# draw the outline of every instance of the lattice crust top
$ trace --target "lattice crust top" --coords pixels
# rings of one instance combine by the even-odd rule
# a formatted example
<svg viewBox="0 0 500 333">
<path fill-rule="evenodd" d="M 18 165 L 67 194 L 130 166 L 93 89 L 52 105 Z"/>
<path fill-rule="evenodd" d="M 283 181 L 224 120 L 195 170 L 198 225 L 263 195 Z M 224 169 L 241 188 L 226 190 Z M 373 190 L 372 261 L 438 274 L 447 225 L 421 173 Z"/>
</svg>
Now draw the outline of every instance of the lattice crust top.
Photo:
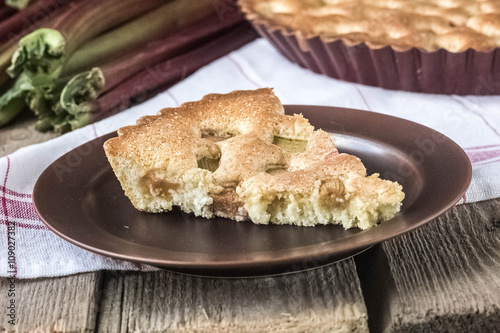
<svg viewBox="0 0 500 333">
<path fill-rule="evenodd" d="M 343 39 L 349 46 L 364 42 L 374 49 L 389 45 L 400 51 L 415 47 L 428 51 L 432 51 L 442 48 L 452 52 L 460 52 L 471 48 L 478 51 L 490 51 L 500 45 L 500 1 L 496 0 L 241 0 L 240 2 L 249 19 L 259 21 L 269 26 L 288 30 L 296 33 L 300 37 L 310 37 L 319 35 L 326 40 Z"/>
</svg>

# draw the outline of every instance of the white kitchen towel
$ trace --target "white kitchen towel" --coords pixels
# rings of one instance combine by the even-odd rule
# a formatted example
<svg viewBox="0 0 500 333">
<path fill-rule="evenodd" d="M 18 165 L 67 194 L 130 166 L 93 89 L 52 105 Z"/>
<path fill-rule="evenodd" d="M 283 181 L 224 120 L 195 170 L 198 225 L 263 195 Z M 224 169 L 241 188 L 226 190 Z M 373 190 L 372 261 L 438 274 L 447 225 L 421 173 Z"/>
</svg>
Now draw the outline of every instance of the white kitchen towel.
<svg viewBox="0 0 500 333">
<path fill-rule="evenodd" d="M 32 278 L 46 276 L 57 276 L 105 269 L 142 270 L 153 270 L 154 267 L 116 260 L 86 251 L 63 240 L 48 230 L 38 218 L 32 203 L 32 191 L 36 180 L 43 170 L 60 156 L 81 144 L 125 125 L 133 124 L 139 116 L 155 114 L 160 108 L 177 106 L 181 103 L 199 99 L 207 93 L 226 93 L 234 90 L 273 87 L 283 104 L 300 104 L 323 105 L 363 109 L 393 115 L 420 123 L 443 133 L 459 144 L 467 153 L 473 165 L 473 183 L 460 203 L 477 201 L 500 197 L 500 96 L 480 97 L 468 97 L 422 94 L 387 90 L 339 81 L 313 73 L 287 61 L 265 40 L 259 39 L 203 68 L 183 81 L 152 99 L 112 117 L 46 142 L 23 148 L 8 156 L 0 159 L 0 276 L 9 276 L 14 274 L 19 278 Z"/>
</svg>

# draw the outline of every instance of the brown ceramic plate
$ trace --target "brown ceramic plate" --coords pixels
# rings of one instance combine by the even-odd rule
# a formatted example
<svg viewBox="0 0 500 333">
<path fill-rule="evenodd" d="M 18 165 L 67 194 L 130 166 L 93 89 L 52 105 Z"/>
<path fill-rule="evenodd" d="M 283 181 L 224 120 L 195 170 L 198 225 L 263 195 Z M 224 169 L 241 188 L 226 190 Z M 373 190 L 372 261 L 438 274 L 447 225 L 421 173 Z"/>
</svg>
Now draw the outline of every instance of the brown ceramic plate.
<svg viewBox="0 0 500 333">
<path fill-rule="evenodd" d="M 309 227 L 265 225 L 256 225 L 250 222 L 236 222 L 221 218 L 207 220 L 176 210 L 161 214 L 151 214 L 136 211 L 124 194 L 107 161 L 101 145 L 117 133 L 112 133 L 88 142 L 58 159 L 42 173 L 34 188 L 34 201 L 39 215 L 49 228 L 64 239 L 90 251 L 116 258 L 145 263 L 175 271 L 212 276 L 251 276 L 283 273 L 306 269 L 340 260 L 353 255 L 375 244 L 417 228 L 446 211 L 458 201 L 469 185 L 471 178 L 471 165 L 466 155 L 458 145 L 443 135 L 422 125 L 401 119 L 371 112 L 331 107 L 286 105 L 286 113 L 303 113 L 315 127 L 334 133 L 339 151 L 359 155 L 370 173 L 379 172 L 382 177 L 399 181 L 403 186 L 406 195 L 401 212 L 391 220 L 366 231 L 355 229 L 347 230 L 335 225 Z"/>
</svg>

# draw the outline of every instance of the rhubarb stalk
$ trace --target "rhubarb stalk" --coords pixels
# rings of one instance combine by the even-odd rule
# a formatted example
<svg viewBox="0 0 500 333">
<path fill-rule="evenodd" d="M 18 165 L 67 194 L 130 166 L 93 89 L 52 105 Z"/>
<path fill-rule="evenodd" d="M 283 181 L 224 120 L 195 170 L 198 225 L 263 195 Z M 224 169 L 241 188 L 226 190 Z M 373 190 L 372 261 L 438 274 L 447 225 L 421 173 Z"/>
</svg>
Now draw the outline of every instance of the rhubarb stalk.
<svg viewBox="0 0 500 333">
<path fill-rule="evenodd" d="M 202 67 L 255 39 L 257 35 L 253 29 L 246 23 L 241 23 L 220 36 L 194 50 L 157 64 L 154 68 L 147 69 L 139 72 L 118 85 L 113 89 L 95 100 L 84 100 L 72 106 L 72 114 L 66 113 L 66 122 L 60 127 L 54 129 L 60 128 L 73 130 L 114 114 L 137 102 L 141 102 L 180 81 Z M 84 104 L 81 110 L 79 104 Z"/>
<path fill-rule="evenodd" d="M 89 104 L 101 94 L 113 88 L 127 78 L 140 71 L 192 49 L 218 34 L 222 31 L 243 21 L 243 16 L 235 10 L 231 15 L 227 15 L 222 21 L 215 12 L 210 15 L 191 24 L 186 27 L 167 36 L 156 40 L 147 45 L 108 63 L 77 75 L 67 83 L 60 94 L 59 100 L 53 99 L 55 94 L 36 93 L 30 95 L 36 100 L 30 102 L 30 106 L 34 112 L 38 112 L 37 108 L 46 109 L 52 102 L 54 110 L 66 110 L 70 118 L 74 115 L 88 112 Z M 76 53 L 88 53 L 84 48 Z M 43 100 L 44 96 L 48 96 L 49 100 Z M 129 29 L 124 27 L 123 34 Z M 44 124 L 43 128 L 48 128 Z"/>
<path fill-rule="evenodd" d="M 11 7 L 14 8 L 22 10 L 26 8 L 30 2 L 30 0 L 5 0 L 6 5 Z"/>
<path fill-rule="evenodd" d="M 90 0 L 77 2 L 69 9 L 52 21 L 49 27 L 38 30 L 22 38 L 12 58 L 12 63 L 7 71 L 12 78 L 23 72 L 33 78 L 40 74 L 55 80 L 60 73 L 65 60 L 83 43 L 100 33 L 146 12 L 161 4 L 164 0 L 149 0 L 145 1 L 129 0 Z"/>
<path fill-rule="evenodd" d="M 13 15 L 14 15 L 15 11 L 13 8 L 6 6 L 1 6 L 0 9 L 0 22 L 1 22 L 7 18 Z"/>
<path fill-rule="evenodd" d="M 14 39 L 18 40 L 26 34 L 44 26 L 51 20 L 52 20 L 63 12 L 61 11 L 67 9 L 67 4 L 71 1 L 51 0 L 39 0 L 29 6 L 24 10 L 16 12 L 4 20 L 0 20 L 0 41 L 2 45 Z"/>
<path fill-rule="evenodd" d="M 193 23 L 188 26 L 165 37 L 156 40 L 143 47 L 116 59 L 106 63 L 99 67 L 105 78 L 106 83 L 101 92 L 106 92 L 137 72 L 151 66 L 193 49 L 196 46 L 201 44 L 224 30 L 237 24 L 243 21 L 243 16 L 239 13 L 235 11 L 232 15 L 227 15 L 223 21 L 215 13 Z M 83 83 L 83 81 L 78 80 L 77 83 Z M 87 53 L 83 49 L 81 53 Z"/>
<path fill-rule="evenodd" d="M 70 58 L 64 69 L 64 73 L 71 74 L 86 70 L 109 59 L 112 59 L 136 49 L 143 47 L 146 43 L 155 39 L 167 36 L 182 27 L 185 27 L 199 19 L 206 17 L 215 12 L 213 4 L 213 0 L 175 0 L 169 2 L 142 16 L 113 30 L 95 38 L 82 45 L 81 49 Z"/>
<path fill-rule="evenodd" d="M 39 29 L 22 38 L 13 54 L 11 64 L 7 71 L 10 77 L 17 78 L 12 88 L 7 91 L 1 98 L 5 103 L 0 103 L 0 114 L 8 112 L 5 108 L 13 104 L 13 100 L 17 101 L 28 96 L 28 92 L 34 89 L 51 90 L 50 86 L 56 83 L 66 60 L 81 44 L 100 33 L 132 19 L 153 9 L 162 4 L 165 0 L 147 0 L 143 1 L 131 0 L 90 0 L 86 1 L 76 1 L 69 4 L 67 9 L 48 23 L 48 27 Z M 0 76 L 0 84 L 5 82 Z M 25 80 L 30 80 L 29 85 Z M 0 58 L 0 68 L 2 63 Z M 12 96 L 17 96 L 14 100 Z"/>
<path fill-rule="evenodd" d="M 4 20 L 0 21 L 0 86 L 6 83 L 10 79 L 5 70 L 9 67 L 13 55 L 17 48 L 17 44 L 22 37 L 43 26 L 48 26 L 60 14 L 71 7 L 67 5 L 70 1 L 52 0 L 38 0 L 25 9 L 14 14 Z"/>
<path fill-rule="evenodd" d="M 6 124 L 10 121 L 17 115 L 26 108 L 25 101 L 25 93 L 33 88 L 30 82 L 31 80 L 25 76 L 21 75 L 15 82 L 13 86 L 5 93 L 0 97 L 0 127 Z"/>
</svg>

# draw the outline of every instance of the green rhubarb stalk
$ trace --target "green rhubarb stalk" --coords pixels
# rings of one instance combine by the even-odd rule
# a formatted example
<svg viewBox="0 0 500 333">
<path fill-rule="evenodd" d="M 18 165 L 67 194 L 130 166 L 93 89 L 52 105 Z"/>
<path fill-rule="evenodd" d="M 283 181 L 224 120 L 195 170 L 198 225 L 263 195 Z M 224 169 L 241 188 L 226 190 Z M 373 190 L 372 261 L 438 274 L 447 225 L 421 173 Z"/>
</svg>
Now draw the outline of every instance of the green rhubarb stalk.
<svg viewBox="0 0 500 333">
<path fill-rule="evenodd" d="M 23 110 L 27 109 L 25 101 L 31 91 L 39 87 L 42 89 L 52 86 L 60 74 L 61 66 L 56 60 L 61 58 L 62 50 L 64 47 L 64 40 L 58 31 L 47 29 L 40 29 L 35 32 L 21 39 L 17 50 L 13 59 L 13 66 L 8 68 L 8 74 L 16 78 L 14 83 L 0 98 L 0 127 L 5 125 L 9 122 Z M 15 65 L 25 62 L 29 56 L 31 65 L 31 71 L 18 71 Z M 33 43 L 33 39 L 41 42 Z"/>
<path fill-rule="evenodd" d="M 18 46 L 14 44 L 10 46 L 2 46 L 0 50 L 0 86 L 3 86 L 8 83 L 11 78 L 10 77 L 7 73 L 6 71 L 10 64 L 11 64 L 11 60 L 15 50 Z"/>
<path fill-rule="evenodd" d="M 33 112 L 37 118 L 42 118 L 53 114 L 58 115 L 62 112 L 55 112 L 53 105 L 57 103 L 59 99 L 61 93 L 68 81 L 65 77 L 64 79 L 60 79 L 54 84 L 49 86 L 45 86 L 39 87 L 32 89 L 26 93 L 26 103 Z"/>
<path fill-rule="evenodd" d="M 16 116 L 24 110 L 26 109 L 25 99 L 27 91 L 31 90 L 32 88 L 30 81 L 30 79 L 25 76 L 21 75 L 15 82 L 12 87 L 5 92 L 0 98 L 0 127 L 4 126 L 12 120 Z"/>
<path fill-rule="evenodd" d="M 4 126 L 12 120 L 19 114 L 26 109 L 26 105 L 24 99 L 21 97 L 17 97 L 9 100 L 7 104 L 3 105 L 4 101 L 0 101 L 0 106 L 2 109 L 2 113 L 0 113 L 0 127 Z"/>
<path fill-rule="evenodd" d="M 31 95 L 36 99 L 29 105 L 36 114 L 36 108 L 45 109 L 49 104 L 55 112 L 64 112 L 68 114 L 67 121 L 74 128 L 78 128 L 89 118 L 83 116 L 94 108 L 95 101 L 99 95 L 108 91 L 132 75 L 148 67 L 152 68 L 157 63 L 173 57 L 190 50 L 223 31 L 243 21 L 243 16 L 236 11 L 231 15 L 227 15 L 223 21 L 214 12 L 165 37 L 157 39 L 142 48 L 137 48 L 130 52 L 101 66 L 79 74 L 69 81 L 60 93 L 60 98 L 56 101 L 51 94 L 48 99 L 44 101 L 45 93 Z M 122 34 L 126 35 L 129 29 L 126 25 L 122 28 Z M 76 52 L 88 53 L 82 49 Z"/>
<path fill-rule="evenodd" d="M 64 69 L 64 75 L 77 73 L 127 53 L 143 46 L 148 42 L 161 37 L 166 36 L 174 31 L 214 12 L 213 0 L 175 0 L 165 4 L 146 14 L 109 32 L 97 37 L 82 45 L 81 49 L 70 58 Z"/>
<path fill-rule="evenodd" d="M 73 130 L 110 116 L 130 106 L 131 101 L 136 100 L 138 94 L 151 97 L 153 92 L 161 90 L 178 82 L 200 68 L 255 39 L 257 36 L 254 30 L 246 23 L 240 23 L 209 42 L 203 44 L 188 52 L 161 62 L 154 67 L 162 70 L 157 77 L 149 70 L 145 69 L 128 78 L 106 93 L 101 95 L 95 100 L 83 100 L 86 112 L 77 112 L 73 114 L 67 114 L 67 124 Z M 60 130 L 55 127 L 55 131 Z"/>
<path fill-rule="evenodd" d="M 59 79 L 54 84 L 47 86 L 33 87 L 31 79 L 23 73 L 15 80 L 13 85 L 0 97 L 0 127 L 4 126 L 13 119 L 16 115 L 29 108 L 34 111 L 37 119 L 52 119 L 56 116 L 66 113 L 68 111 L 60 112 L 54 112 L 53 105 L 58 102 L 61 92 L 69 79 Z M 52 129 L 52 125 L 50 127 L 46 129 Z"/>
<path fill-rule="evenodd" d="M 149 0 L 145 1 L 129 0 L 90 0 L 78 2 L 71 8 L 52 21 L 48 27 L 37 30 L 22 38 L 12 58 L 12 63 L 7 72 L 12 78 L 25 71 L 30 77 L 35 79 L 38 74 L 46 77 L 57 78 L 61 72 L 63 64 L 80 45 L 106 30 L 112 28 L 144 13 L 160 5 L 163 0 Z"/>
<path fill-rule="evenodd" d="M 28 91 L 34 89 L 51 90 L 50 86 L 56 83 L 61 73 L 65 62 L 80 45 L 97 35 L 118 25 L 128 21 L 153 9 L 164 3 L 164 0 L 147 0 L 143 1 L 131 0 L 90 0 L 77 2 L 65 11 L 61 15 L 50 21 L 49 27 L 39 29 L 22 38 L 13 54 L 11 66 L 6 71 L 11 78 L 23 77 L 22 81 L 30 80 L 29 85 L 24 84 L 30 90 L 21 90 L 14 84 L 15 91 L 10 90 L 2 97 L 4 104 L 0 104 L 0 114 L 6 113 L 4 119 L 10 119 L 13 112 L 9 112 L 7 118 L 7 108 L 14 100 L 12 96 L 15 95 L 19 98 L 29 96 Z"/>
<path fill-rule="evenodd" d="M 41 27 L 47 27 L 52 26 L 53 22 L 58 22 L 59 15 L 72 8 L 68 6 L 69 0 L 63 3 L 59 0 L 38 0 L 28 6 L 25 10 L 19 11 L 8 17 L 0 20 L 0 85 L 4 85 L 11 78 L 7 75 L 6 70 L 9 66 L 13 55 L 21 38 Z"/>
</svg>

